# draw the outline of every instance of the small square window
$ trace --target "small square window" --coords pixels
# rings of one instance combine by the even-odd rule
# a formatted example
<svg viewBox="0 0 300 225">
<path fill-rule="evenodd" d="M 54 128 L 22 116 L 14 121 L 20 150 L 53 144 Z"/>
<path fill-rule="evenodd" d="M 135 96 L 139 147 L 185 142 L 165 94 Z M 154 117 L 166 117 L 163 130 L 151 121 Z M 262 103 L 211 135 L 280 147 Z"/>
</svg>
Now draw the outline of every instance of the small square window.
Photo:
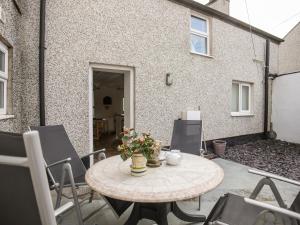
<svg viewBox="0 0 300 225">
<path fill-rule="evenodd" d="M 201 18 L 193 16 L 191 16 L 190 27 L 190 40 L 191 52 L 194 53 L 202 55 L 209 55 L 209 32 L 208 19 Z"/>
<path fill-rule="evenodd" d="M 234 116 L 245 115 L 249 115 L 251 112 L 251 93 L 252 85 L 248 83 L 238 82 L 233 82 L 232 85 L 232 90 L 231 109 L 231 114 Z"/>
</svg>

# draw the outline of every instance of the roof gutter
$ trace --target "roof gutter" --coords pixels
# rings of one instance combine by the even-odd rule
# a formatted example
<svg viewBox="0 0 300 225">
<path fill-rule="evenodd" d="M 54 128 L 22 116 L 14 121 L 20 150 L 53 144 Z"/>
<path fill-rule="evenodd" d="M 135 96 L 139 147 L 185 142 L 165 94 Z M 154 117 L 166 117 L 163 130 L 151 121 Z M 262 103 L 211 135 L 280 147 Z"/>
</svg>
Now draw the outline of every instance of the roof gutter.
<svg viewBox="0 0 300 225">
<path fill-rule="evenodd" d="M 40 122 L 40 126 L 45 126 L 46 123 L 45 118 L 45 48 L 45 30 L 46 4 L 46 0 L 40 0 L 40 21 L 39 42 L 39 104 Z"/>
<path fill-rule="evenodd" d="M 236 26 L 247 31 L 249 31 L 249 24 L 248 24 L 228 15 L 219 11 L 202 4 L 197 2 L 193 0 L 167 0 L 186 7 L 191 9 L 195 11 L 198 11 L 205 14 L 210 15 L 221 20 Z M 252 26 L 252 32 L 255 34 L 260 36 L 264 38 L 267 38 L 277 43 L 283 42 L 284 40 L 260 29 Z"/>
</svg>

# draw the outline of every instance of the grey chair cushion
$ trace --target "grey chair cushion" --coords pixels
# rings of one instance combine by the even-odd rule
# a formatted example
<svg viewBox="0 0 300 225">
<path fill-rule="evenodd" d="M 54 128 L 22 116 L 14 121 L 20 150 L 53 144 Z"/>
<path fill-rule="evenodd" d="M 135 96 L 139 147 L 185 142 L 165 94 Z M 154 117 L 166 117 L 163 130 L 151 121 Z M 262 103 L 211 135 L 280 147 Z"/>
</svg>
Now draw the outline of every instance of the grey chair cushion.
<svg viewBox="0 0 300 225">
<path fill-rule="evenodd" d="M 174 123 L 172 138 L 171 142 L 170 149 L 178 149 L 182 151 L 183 152 L 198 155 L 200 155 L 201 142 L 202 130 L 202 121 L 196 120 L 175 120 Z"/>
<path fill-rule="evenodd" d="M 63 125 L 54 125 L 56 126 L 31 127 L 31 129 L 39 131 L 39 134 L 41 142 L 43 154 L 45 160 L 48 165 L 67 158 L 71 157 L 71 163 L 74 179 L 76 183 L 84 183 L 85 181 L 84 177 L 86 172 L 85 166 L 79 157 L 72 144 L 65 130 Z M 56 182 L 60 182 L 62 170 L 62 165 L 58 165 L 50 168 L 51 173 L 54 178 Z M 70 183 L 70 182 L 68 177 L 66 177 L 65 185 Z"/>
</svg>

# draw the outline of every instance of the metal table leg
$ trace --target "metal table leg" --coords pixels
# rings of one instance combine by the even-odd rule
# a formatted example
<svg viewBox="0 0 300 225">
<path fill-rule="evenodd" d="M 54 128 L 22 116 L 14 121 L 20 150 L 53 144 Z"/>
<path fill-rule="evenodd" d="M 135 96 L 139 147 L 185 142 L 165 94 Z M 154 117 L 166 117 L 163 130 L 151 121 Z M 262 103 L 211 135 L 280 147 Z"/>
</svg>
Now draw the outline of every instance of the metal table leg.
<svg viewBox="0 0 300 225">
<path fill-rule="evenodd" d="M 176 202 L 173 202 L 169 203 L 135 203 L 132 211 L 131 214 L 128 219 L 124 225 L 136 225 L 142 218 L 149 219 L 154 221 L 159 225 L 168 225 L 167 216 L 171 211 L 177 218 L 178 218 L 184 221 L 189 222 L 204 222 L 206 219 L 206 217 L 202 215 L 194 215 L 183 212 L 178 206 Z"/>
</svg>

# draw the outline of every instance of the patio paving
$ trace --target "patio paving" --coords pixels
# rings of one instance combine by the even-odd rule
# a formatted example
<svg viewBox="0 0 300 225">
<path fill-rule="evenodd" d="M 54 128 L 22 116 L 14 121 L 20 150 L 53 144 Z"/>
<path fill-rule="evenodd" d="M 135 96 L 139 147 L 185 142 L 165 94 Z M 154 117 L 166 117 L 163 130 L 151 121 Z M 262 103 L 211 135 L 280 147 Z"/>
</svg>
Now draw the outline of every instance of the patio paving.
<svg viewBox="0 0 300 225">
<path fill-rule="evenodd" d="M 250 167 L 246 166 L 230 161 L 218 158 L 213 160 L 223 168 L 225 175 L 224 179 L 221 185 L 212 191 L 202 196 L 201 207 L 201 212 L 197 208 L 198 203 L 196 199 L 180 202 L 179 206 L 186 211 L 190 213 L 208 215 L 214 205 L 220 196 L 228 192 L 237 194 L 245 197 L 249 196 L 252 191 L 261 177 L 256 175 L 250 174 L 247 172 Z M 85 222 L 88 225 L 96 224 L 101 225 L 121 225 L 125 223 L 131 211 L 130 207 L 120 218 L 116 218 L 111 210 L 106 206 Z M 275 181 L 276 184 L 283 198 L 287 205 L 291 204 L 296 195 L 299 191 L 299 187 L 279 181 Z M 82 208 L 84 217 L 85 217 L 98 208 L 104 203 L 103 200 L 96 200 L 91 204 L 84 204 Z M 259 195 L 258 200 L 276 205 L 274 197 L 268 187 L 263 189 L 262 193 Z M 64 215 L 61 225 L 77 225 L 75 213 L 73 212 L 70 212 Z M 178 225 L 189 224 L 178 219 L 173 215 L 169 213 L 168 220 L 170 225 Z M 141 220 L 138 225 L 151 225 L 156 223 L 149 220 Z"/>
</svg>

